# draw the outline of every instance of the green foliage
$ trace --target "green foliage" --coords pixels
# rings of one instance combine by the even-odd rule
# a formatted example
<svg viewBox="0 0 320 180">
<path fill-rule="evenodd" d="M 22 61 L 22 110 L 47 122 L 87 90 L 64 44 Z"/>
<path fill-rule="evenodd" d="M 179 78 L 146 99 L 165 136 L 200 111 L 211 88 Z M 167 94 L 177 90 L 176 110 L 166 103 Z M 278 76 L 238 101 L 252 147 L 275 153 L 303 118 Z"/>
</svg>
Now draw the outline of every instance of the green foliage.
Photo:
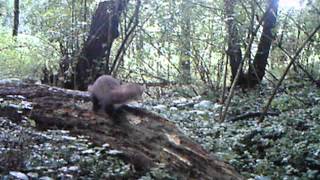
<svg viewBox="0 0 320 180">
<path fill-rule="evenodd" d="M 320 106 L 316 106 L 312 108 L 311 111 L 311 116 L 317 118 L 317 117 L 320 118 Z"/>
<path fill-rule="evenodd" d="M 84 158 L 80 160 L 79 165 L 80 163 L 80 168 L 83 169 L 83 173 L 86 174 L 90 174 L 91 177 L 95 179 L 106 179 L 111 178 L 120 177 L 124 178 L 130 169 L 129 165 L 126 165 L 123 161 L 108 155 L 102 154 L 101 156 L 97 156 L 88 158 Z"/>
<path fill-rule="evenodd" d="M 139 14 L 139 24 L 133 36 L 129 38 L 132 43 L 123 57 L 124 63 L 119 70 L 121 75 L 126 76 L 126 73 L 133 73 L 135 77 L 142 77 L 148 81 L 161 81 L 157 76 L 169 81 L 181 81 L 179 62 L 183 57 L 181 42 L 188 40 L 191 46 L 187 52 L 186 57 L 191 59 L 191 74 L 193 79 L 199 80 L 199 73 L 206 71 L 209 79 L 221 82 L 222 74 L 221 60 L 226 48 L 227 36 L 225 26 L 224 1 L 174 1 L 170 0 L 162 1 L 151 0 L 142 2 L 141 10 Z M 59 59 L 67 58 L 71 60 L 80 50 L 86 38 L 89 28 L 91 17 L 97 5 L 96 1 L 91 0 L 75 3 L 75 1 L 43 0 L 35 1 L 28 0 L 20 2 L 21 15 L 20 20 L 20 33 L 39 37 L 49 45 L 55 47 L 59 44 Z M 275 30 L 278 35 L 275 39 L 281 41 L 281 45 L 293 56 L 296 49 L 306 37 L 309 30 L 314 28 L 318 19 L 318 15 L 313 7 L 317 7 L 317 2 L 310 2 L 303 10 L 281 11 L 277 20 L 278 24 Z M 262 10 L 266 5 L 266 1 L 259 1 L 258 5 L 249 1 L 236 3 L 234 16 L 236 20 L 236 25 L 239 30 L 239 35 L 245 45 L 251 26 L 251 12 L 255 12 L 254 27 L 264 14 Z M 316 36 L 314 41 L 310 45 L 301 55 L 301 63 L 308 64 L 306 68 L 317 76 L 318 70 L 316 63 L 319 61 L 317 39 L 320 38 Z M 135 7 L 135 1 L 129 1 L 128 10 L 121 18 L 120 35 L 113 46 L 110 59 L 114 58 L 124 37 L 127 26 Z M 287 61 L 281 51 L 275 45 L 270 56 L 270 71 L 279 77 L 282 73 Z M 0 19 L 6 28 L 12 28 L 12 22 L 13 0 L 0 0 Z M 184 25 L 187 18 L 190 23 L 190 37 L 185 37 Z M 296 24 L 303 24 L 299 37 L 297 38 L 298 33 Z M 36 47 L 32 52 L 36 52 L 43 46 Z M 186 15 L 184 11 L 184 4 L 188 7 Z"/>
<path fill-rule="evenodd" d="M 28 147 L 28 143 L 32 138 L 30 135 L 24 132 L 20 131 L 20 132 L 21 133 L 16 136 L 7 136 L 5 132 L 0 128 L 1 131 L 0 136 L 0 149 L 1 147 L 0 154 L 0 172 L 6 171 L 14 169 L 15 170 L 21 170 L 26 167 L 27 162 L 30 156 L 31 152 L 27 147 Z"/>
<path fill-rule="evenodd" d="M 279 109 L 281 111 L 286 111 L 294 109 L 298 107 L 303 107 L 304 105 L 300 101 L 295 98 L 291 96 L 286 95 L 282 95 L 282 96 L 275 98 L 272 102 L 271 107 L 275 109 Z"/>
<path fill-rule="evenodd" d="M 160 179 L 171 180 L 175 180 L 180 179 L 174 175 L 170 174 L 164 167 L 159 166 L 159 167 L 152 168 L 146 175 L 139 178 L 139 180 L 147 180 Z"/>
<path fill-rule="evenodd" d="M 38 37 L 27 35 L 19 35 L 17 39 L 12 38 L 11 33 L 7 29 L 1 28 L 0 31 L 0 78 L 18 77 L 19 78 L 40 78 L 41 76 L 43 67 L 47 67 L 49 69 L 55 69 L 59 59 L 59 56 L 56 50 L 56 45 L 45 41 Z"/>
</svg>

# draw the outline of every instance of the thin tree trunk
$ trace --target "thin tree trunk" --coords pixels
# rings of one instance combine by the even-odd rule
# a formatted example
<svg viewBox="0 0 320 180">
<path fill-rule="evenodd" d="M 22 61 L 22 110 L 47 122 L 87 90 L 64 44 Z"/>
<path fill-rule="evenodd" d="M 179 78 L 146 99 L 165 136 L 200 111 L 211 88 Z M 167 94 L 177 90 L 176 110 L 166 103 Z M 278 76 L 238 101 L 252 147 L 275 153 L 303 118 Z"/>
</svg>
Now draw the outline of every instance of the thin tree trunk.
<svg viewBox="0 0 320 180">
<path fill-rule="evenodd" d="M 88 5 L 87 0 L 84 0 L 83 4 L 84 8 L 83 18 L 83 22 L 87 22 L 88 10 Z M 83 28 L 86 32 L 88 28 L 86 27 L 89 27 L 85 24 L 84 23 Z M 84 38 L 83 41 L 85 41 L 85 36 L 82 37 Z"/>
<path fill-rule="evenodd" d="M 225 13 L 226 23 L 228 35 L 228 46 L 227 53 L 229 58 L 229 62 L 231 67 L 231 82 L 233 82 L 237 73 L 237 71 L 240 65 L 242 58 L 242 54 L 240 44 L 240 39 L 238 29 L 236 24 L 235 17 L 234 9 L 236 2 L 236 0 L 225 0 Z M 242 70 L 243 69 L 240 70 L 239 81 L 237 82 L 241 83 L 243 80 L 244 74 Z"/>
<path fill-rule="evenodd" d="M 191 20 L 190 16 L 191 10 L 191 3 L 193 2 L 187 1 L 183 1 L 181 7 L 182 14 L 181 31 L 181 40 L 180 38 L 181 44 L 181 52 L 179 66 L 181 74 L 181 78 L 184 84 L 185 83 L 190 83 L 191 81 L 191 64 L 190 60 L 191 50 Z"/>
<path fill-rule="evenodd" d="M 14 18 L 13 31 L 12 36 L 15 37 L 18 35 L 19 21 L 19 16 L 20 12 L 19 7 L 19 0 L 14 0 Z"/>
<path fill-rule="evenodd" d="M 123 64 L 123 57 L 127 49 L 127 47 L 132 41 L 135 35 L 134 33 L 139 23 L 139 15 L 141 3 L 141 0 L 137 0 L 136 3 L 134 14 L 132 16 L 124 33 L 124 36 L 120 46 L 116 54 L 113 62 L 111 67 L 110 68 L 110 72 L 114 75 L 118 74 L 117 73 L 117 71 L 120 65 Z"/>
</svg>

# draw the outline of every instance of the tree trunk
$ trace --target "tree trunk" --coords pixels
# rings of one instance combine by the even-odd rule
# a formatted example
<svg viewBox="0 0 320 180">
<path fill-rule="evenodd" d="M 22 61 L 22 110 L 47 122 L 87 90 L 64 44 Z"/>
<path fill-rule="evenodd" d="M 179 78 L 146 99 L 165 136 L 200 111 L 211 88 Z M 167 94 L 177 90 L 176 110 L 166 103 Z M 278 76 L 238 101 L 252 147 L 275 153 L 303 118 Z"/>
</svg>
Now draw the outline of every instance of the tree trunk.
<svg viewBox="0 0 320 180">
<path fill-rule="evenodd" d="M 88 136 L 95 145 L 101 145 L 108 143 L 112 149 L 120 150 L 122 152 L 118 156 L 126 162 L 132 164 L 135 170 L 128 179 L 134 179 L 146 173 L 152 168 L 162 164 L 170 174 L 178 179 L 216 179 L 218 180 L 243 179 L 232 167 L 213 156 L 208 152 L 178 131 L 174 124 L 167 120 L 154 114 L 141 109 L 124 106 L 117 113 L 116 119 L 111 119 L 105 114 L 96 114 L 89 110 L 90 105 L 87 101 L 89 100 L 89 95 L 83 92 L 67 90 L 41 85 L 34 85 L 22 83 L 12 84 L 0 84 L 0 98 L 4 101 L 14 101 L 21 102 L 21 99 L 16 97 L 25 97 L 24 101 L 32 102 L 32 111 L 30 108 L 17 110 L 12 106 L 5 106 L 0 109 L 1 116 L 6 117 L 17 122 L 27 118 L 34 120 L 37 128 L 42 130 L 53 129 L 62 129 L 69 130 L 71 134 L 77 135 Z"/>
<path fill-rule="evenodd" d="M 96 11 L 93 17 L 88 38 L 86 42 L 76 65 L 75 74 L 76 84 L 76 88 L 80 90 L 86 90 L 89 83 L 93 81 L 102 74 L 110 74 L 109 62 L 110 54 L 111 49 L 113 42 L 119 35 L 118 27 L 120 19 L 120 15 L 125 8 L 127 1 L 125 0 L 119 1 L 104 1 L 100 2 Z"/>
<path fill-rule="evenodd" d="M 180 62 L 179 62 L 181 77 L 183 83 L 185 83 L 189 84 L 191 81 L 191 63 L 190 59 L 191 53 L 191 5 L 192 2 L 188 1 L 183 1 L 181 7 L 182 14 L 181 29 L 181 38 L 180 36 L 181 49 Z"/>
<path fill-rule="evenodd" d="M 19 7 L 19 0 L 14 0 L 14 16 L 13 31 L 12 36 L 15 37 L 18 35 L 19 21 L 19 16 L 20 12 Z"/>
<path fill-rule="evenodd" d="M 231 67 L 231 81 L 232 83 L 236 75 L 238 69 L 242 60 L 242 55 L 240 43 L 240 38 L 239 33 L 235 19 L 235 14 L 234 9 L 236 2 L 236 0 L 225 0 L 225 13 L 226 23 L 228 35 L 228 45 L 227 54 L 229 58 L 229 62 Z M 242 70 L 241 70 L 238 81 L 238 84 L 242 84 L 240 83 L 243 82 L 244 76 L 244 74 Z"/>
<path fill-rule="evenodd" d="M 249 66 L 255 68 L 249 68 L 248 77 L 248 81 L 250 86 L 252 87 L 260 83 L 265 75 L 265 71 L 270 50 L 272 41 L 274 39 L 272 31 L 275 26 L 276 22 L 277 15 L 278 9 L 278 4 L 279 0 L 269 0 L 269 3 L 267 7 L 267 12 L 266 10 L 264 21 L 262 34 L 259 41 L 258 48 L 253 61 L 253 66 Z"/>
</svg>

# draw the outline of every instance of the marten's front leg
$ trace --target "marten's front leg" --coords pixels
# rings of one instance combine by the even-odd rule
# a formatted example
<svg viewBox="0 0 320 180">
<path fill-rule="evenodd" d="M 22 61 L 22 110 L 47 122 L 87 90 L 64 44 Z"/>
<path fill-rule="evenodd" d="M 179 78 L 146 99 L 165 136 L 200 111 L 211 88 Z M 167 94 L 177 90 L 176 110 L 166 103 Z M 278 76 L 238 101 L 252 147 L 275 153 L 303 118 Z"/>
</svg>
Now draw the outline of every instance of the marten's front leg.
<svg viewBox="0 0 320 180">
<path fill-rule="evenodd" d="M 108 115 L 112 117 L 113 116 L 115 112 L 115 108 L 113 104 L 107 104 L 109 105 L 105 105 L 104 110 Z"/>
</svg>

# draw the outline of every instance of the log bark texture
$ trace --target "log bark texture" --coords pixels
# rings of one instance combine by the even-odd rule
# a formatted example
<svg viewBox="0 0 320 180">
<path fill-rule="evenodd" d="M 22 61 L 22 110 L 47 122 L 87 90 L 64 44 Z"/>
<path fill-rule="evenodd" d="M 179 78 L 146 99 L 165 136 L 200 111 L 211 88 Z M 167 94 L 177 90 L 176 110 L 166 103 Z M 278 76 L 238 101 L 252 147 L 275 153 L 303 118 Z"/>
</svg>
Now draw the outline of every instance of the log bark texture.
<svg viewBox="0 0 320 180">
<path fill-rule="evenodd" d="M 117 116 L 112 119 L 105 114 L 96 114 L 91 111 L 91 102 L 89 102 L 89 95 L 85 92 L 68 90 L 56 88 L 44 85 L 29 84 L 28 83 L 0 83 L 0 101 L 12 100 L 21 101 L 26 101 L 32 103 L 32 109 L 26 108 L 20 109 L 19 111 L 11 106 L 4 106 L 0 107 L 0 116 L 6 116 L 11 119 L 19 122 L 22 117 L 26 116 L 34 120 L 37 128 L 42 130 L 53 129 L 61 129 L 68 130 L 75 135 L 84 135 L 89 137 L 91 141 L 97 145 L 101 145 L 108 143 L 112 148 L 120 150 L 124 152 L 118 156 L 125 161 L 132 164 L 136 170 L 132 178 L 138 177 L 159 164 L 165 165 L 169 172 L 181 179 L 204 179 L 231 180 L 244 179 L 231 166 L 218 159 L 187 137 L 177 130 L 174 124 L 166 119 L 154 114 L 141 109 L 125 106 L 121 107 L 117 113 Z"/>
</svg>

